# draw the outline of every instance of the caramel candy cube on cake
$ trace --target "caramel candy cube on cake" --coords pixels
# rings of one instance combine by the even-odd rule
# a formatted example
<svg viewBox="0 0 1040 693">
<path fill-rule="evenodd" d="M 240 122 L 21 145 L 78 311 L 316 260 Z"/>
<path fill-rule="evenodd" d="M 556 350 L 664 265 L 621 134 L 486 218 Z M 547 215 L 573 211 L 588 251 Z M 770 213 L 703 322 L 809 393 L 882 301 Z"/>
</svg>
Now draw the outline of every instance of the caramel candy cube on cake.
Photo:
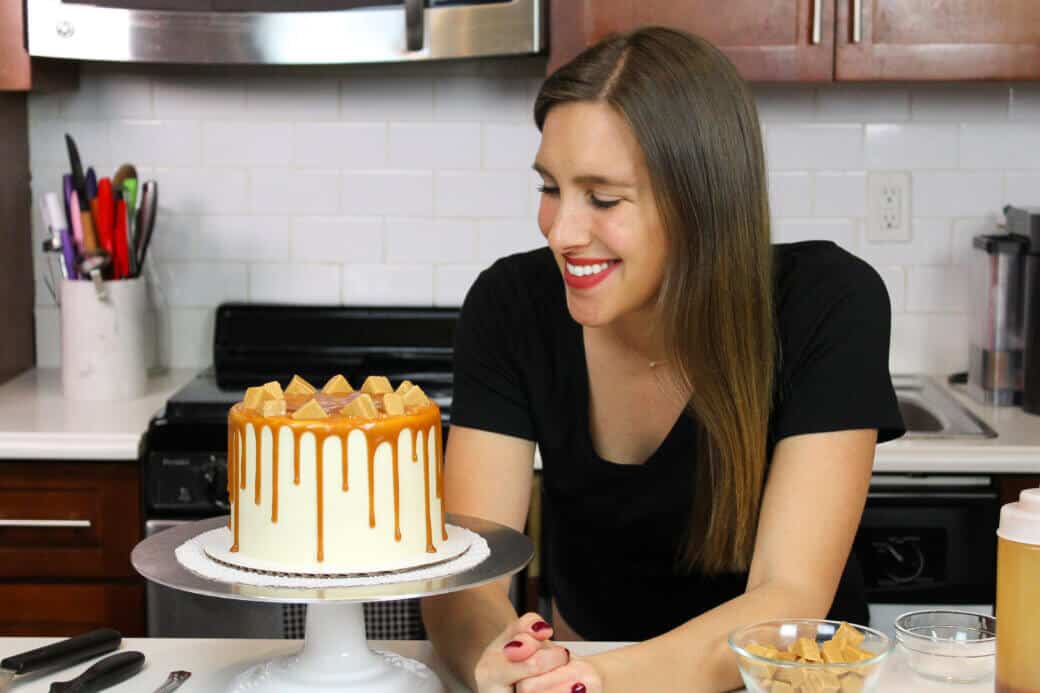
<svg viewBox="0 0 1040 693">
<path fill-rule="evenodd" d="M 400 383 L 395 392 L 400 395 L 404 395 L 411 389 L 416 386 L 409 380 L 405 380 Z"/>
<path fill-rule="evenodd" d="M 294 375 L 288 386 L 285 388 L 285 394 L 303 394 L 308 395 L 316 393 L 316 388 L 298 375 Z"/>
<path fill-rule="evenodd" d="M 393 389 L 388 379 L 384 376 L 368 376 L 365 381 L 361 389 L 363 393 L 374 394 L 381 394 L 392 393 Z"/>
<path fill-rule="evenodd" d="M 270 399 L 263 402 L 261 406 L 261 413 L 266 417 L 285 415 L 287 411 L 286 402 L 284 399 L 276 400 Z"/>
<path fill-rule="evenodd" d="M 412 386 L 403 396 L 403 401 L 406 406 L 426 406 L 430 404 L 430 400 L 428 398 L 419 386 Z"/>
<path fill-rule="evenodd" d="M 388 393 L 383 396 L 383 408 L 386 413 L 392 415 L 403 415 L 405 411 L 405 405 L 401 395 L 394 393 Z"/>
<path fill-rule="evenodd" d="M 328 416 L 324 410 L 316 400 L 311 399 L 302 407 L 292 414 L 292 418 L 297 420 L 310 419 L 322 419 Z"/>
<path fill-rule="evenodd" d="M 378 413 L 373 400 L 370 395 L 366 393 L 362 393 L 351 401 L 348 405 L 341 409 L 340 413 L 347 416 L 352 416 L 365 418 L 369 419 L 377 417 Z"/>
<path fill-rule="evenodd" d="M 274 399 L 284 399 L 284 393 L 280 385 L 277 381 L 271 381 L 262 385 L 262 389 Z"/>
<path fill-rule="evenodd" d="M 348 394 L 354 391 L 351 385 L 341 373 L 329 379 L 327 383 L 322 387 L 322 392 L 326 394 Z"/>
<path fill-rule="evenodd" d="M 264 401 L 266 393 L 262 387 L 256 386 L 258 387 L 251 387 L 247 389 L 243 399 L 243 407 L 250 409 L 258 409 Z"/>
</svg>

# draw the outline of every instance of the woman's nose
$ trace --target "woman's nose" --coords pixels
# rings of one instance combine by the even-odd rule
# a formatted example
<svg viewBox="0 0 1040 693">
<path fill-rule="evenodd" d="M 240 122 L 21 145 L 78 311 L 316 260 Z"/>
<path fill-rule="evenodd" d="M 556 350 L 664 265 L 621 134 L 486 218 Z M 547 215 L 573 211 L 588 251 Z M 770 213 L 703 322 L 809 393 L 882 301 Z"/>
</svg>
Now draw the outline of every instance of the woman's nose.
<svg viewBox="0 0 1040 693">
<path fill-rule="evenodd" d="M 560 204 L 550 225 L 547 238 L 549 245 L 557 251 L 564 252 L 585 246 L 590 242 L 591 236 L 587 218 L 581 212 L 566 204 Z"/>
</svg>

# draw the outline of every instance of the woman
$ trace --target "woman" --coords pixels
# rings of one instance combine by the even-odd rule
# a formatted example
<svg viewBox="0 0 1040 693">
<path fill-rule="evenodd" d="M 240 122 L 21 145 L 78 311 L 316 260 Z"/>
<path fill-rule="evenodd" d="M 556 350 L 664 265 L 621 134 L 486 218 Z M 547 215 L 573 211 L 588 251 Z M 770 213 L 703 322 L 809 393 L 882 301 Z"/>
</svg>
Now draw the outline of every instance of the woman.
<svg viewBox="0 0 1040 693">
<path fill-rule="evenodd" d="M 522 528 L 526 519 L 535 443 L 543 459 L 547 573 L 553 601 L 551 619 L 534 613 L 518 618 L 507 597 L 506 582 L 423 601 L 425 624 L 439 652 L 464 681 L 482 693 L 723 691 L 739 686 L 740 679 L 725 637 L 736 628 L 769 618 L 834 616 L 865 623 L 865 605 L 851 568 L 838 589 L 867 493 L 876 442 L 901 435 L 902 425 L 888 371 L 889 305 L 883 283 L 869 266 L 829 242 L 770 246 L 766 174 L 753 97 L 728 61 L 705 41 L 673 30 L 648 28 L 595 45 L 545 80 L 534 114 L 543 138 L 533 166 L 543 179 L 538 222 L 549 248 L 504 258 L 480 275 L 466 298 L 457 330 L 453 424 L 446 453 L 447 509 Z M 549 638 L 642 642 L 588 658 L 573 657 Z"/>
</svg>

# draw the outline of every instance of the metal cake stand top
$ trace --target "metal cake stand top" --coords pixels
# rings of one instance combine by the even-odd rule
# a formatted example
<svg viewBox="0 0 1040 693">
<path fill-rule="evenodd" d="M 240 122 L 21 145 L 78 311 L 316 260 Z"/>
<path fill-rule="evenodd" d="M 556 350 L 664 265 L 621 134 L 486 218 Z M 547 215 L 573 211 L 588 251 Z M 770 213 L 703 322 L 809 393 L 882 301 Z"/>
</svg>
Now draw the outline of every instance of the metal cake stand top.
<svg viewBox="0 0 1040 693">
<path fill-rule="evenodd" d="M 461 572 L 441 577 L 363 586 L 336 586 L 325 588 L 305 588 L 253 585 L 215 580 L 197 575 L 181 565 L 175 556 L 175 549 L 187 540 L 227 524 L 227 516 L 211 518 L 165 530 L 142 541 L 134 549 L 131 555 L 132 565 L 143 577 L 164 586 L 200 595 L 249 601 L 289 603 L 344 602 L 371 602 L 396 600 L 441 594 L 472 588 L 515 573 L 522 569 L 533 557 L 533 544 L 525 535 L 504 525 L 473 517 L 448 514 L 448 522 L 480 534 L 488 543 L 491 555 L 479 564 Z"/>
</svg>

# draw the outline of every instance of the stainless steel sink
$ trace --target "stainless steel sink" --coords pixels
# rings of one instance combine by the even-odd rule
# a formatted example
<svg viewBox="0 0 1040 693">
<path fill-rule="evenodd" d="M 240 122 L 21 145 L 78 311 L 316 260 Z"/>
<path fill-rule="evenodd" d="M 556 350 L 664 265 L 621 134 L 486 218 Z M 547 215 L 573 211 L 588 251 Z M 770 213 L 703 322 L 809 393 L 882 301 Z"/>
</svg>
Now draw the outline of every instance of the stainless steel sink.
<svg viewBox="0 0 1040 693">
<path fill-rule="evenodd" d="M 997 436 L 996 432 L 982 421 L 939 386 L 936 382 L 925 376 L 907 375 L 896 375 L 893 380 L 899 406 L 907 431 L 906 438 L 992 438 Z"/>
</svg>

